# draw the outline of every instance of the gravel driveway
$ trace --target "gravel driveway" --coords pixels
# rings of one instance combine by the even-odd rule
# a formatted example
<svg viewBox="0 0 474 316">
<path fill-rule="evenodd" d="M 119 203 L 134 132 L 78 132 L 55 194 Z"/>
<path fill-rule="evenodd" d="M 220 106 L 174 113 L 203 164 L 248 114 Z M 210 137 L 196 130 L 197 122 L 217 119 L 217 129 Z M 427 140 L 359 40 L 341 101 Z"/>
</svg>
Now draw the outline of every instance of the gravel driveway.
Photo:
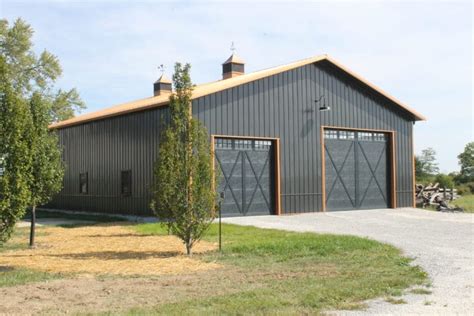
<svg viewBox="0 0 474 316">
<path fill-rule="evenodd" d="M 285 230 L 356 235 L 371 238 L 394 245 L 404 251 L 407 256 L 415 258 L 414 263 L 421 266 L 428 272 L 432 282 L 432 293 L 425 295 L 406 294 L 402 297 L 408 303 L 395 305 L 380 299 L 369 302 L 369 308 L 364 311 L 347 311 L 337 313 L 347 315 L 370 314 L 382 314 L 465 315 L 474 315 L 474 214 L 443 213 L 408 208 L 402 209 L 369 210 L 302 214 L 283 216 L 262 216 L 231 218 L 222 219 L 224 222 L 268 228 L 275 228 Z"/>
</svg>

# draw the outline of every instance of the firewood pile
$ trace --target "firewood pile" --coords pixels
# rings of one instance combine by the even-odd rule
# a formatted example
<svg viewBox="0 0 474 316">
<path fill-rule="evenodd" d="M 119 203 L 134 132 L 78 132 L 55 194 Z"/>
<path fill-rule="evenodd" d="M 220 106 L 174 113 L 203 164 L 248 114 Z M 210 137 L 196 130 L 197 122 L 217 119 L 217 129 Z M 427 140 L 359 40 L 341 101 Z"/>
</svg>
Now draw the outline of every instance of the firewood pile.
<svg viewBox="0 0 474 316">
<path fill-rule="evenodd" d="M 421 184 L 416 184 L 416 204 L 421 206 L 425 208 L 431 205 L 435 206 L 437 211 L 452 212 L 463 212 L 463 209 L 458 207 L 453 207 L 449 205 L 449 201 L 452 201 L 458 198 L 457 190 L 453 189 L 440 188 L 438 183 L 434 184 L 434 185 L 430 183 L 429 185 L 425 186 Z"/>
</svg>

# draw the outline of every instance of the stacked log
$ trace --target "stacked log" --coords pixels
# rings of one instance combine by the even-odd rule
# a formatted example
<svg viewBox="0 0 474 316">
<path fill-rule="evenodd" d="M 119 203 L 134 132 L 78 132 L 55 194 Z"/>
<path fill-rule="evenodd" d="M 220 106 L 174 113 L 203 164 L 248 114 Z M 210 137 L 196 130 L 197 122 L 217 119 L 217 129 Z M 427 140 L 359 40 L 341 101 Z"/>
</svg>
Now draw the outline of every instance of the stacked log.
<svg viewBox="0 0 474 316">
<path fill-rule="evenodd" d="M 416 204 L 421 206 L 421 207 L 425 208 L 431 205 L 436 207 L 436 210 L 441 211 L 464 211 L 460 208 L 456 207 L 452 207 L 449 205 L 449 201 L 452 201 L 458 198 L 457 191 L 453 188 L 449 189 L 445 188 L 440 188 L 439 183 L 435 183 L 434 185 L 430 183 L 429 185 L 425 186 L 421 184 L 416 184 Z"/>
</svg>

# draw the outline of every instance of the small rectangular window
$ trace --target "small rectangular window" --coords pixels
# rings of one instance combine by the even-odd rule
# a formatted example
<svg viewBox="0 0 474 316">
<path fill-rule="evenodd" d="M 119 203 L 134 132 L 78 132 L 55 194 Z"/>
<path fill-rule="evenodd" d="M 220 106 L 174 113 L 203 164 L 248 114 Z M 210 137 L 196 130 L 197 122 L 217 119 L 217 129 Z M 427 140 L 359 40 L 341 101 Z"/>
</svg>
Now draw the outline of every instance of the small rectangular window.
<svg viewBox="0 0 474 316">
<path fill-rule="evenodd" d="M 268 150 L 268 149 L 271 145 L 271 141 L 261 140 L 255 140 L 254 142 L 254 146 L 256 150 Z"/>
<path fill-rule="evenodd" d="M 339 139 L 347 140 L 351 140 L 355 138 L 354 132 L 346 131 L 339 131 Z"/>
<path fill-rule="evenodd" d="M 85 173 L 81 173 L 80 176 L 80 194 L 88 194 L 88 174 L 87 172 Z"/>
<path fill-rule="evenodd" d="M 334 130 L 325 130 L 324 135 L 325 138 L 328 139 L 337 139 L 338 137 L 338 131 Z"/>
<path fill-rule="evenodd" d="M 233 140 L 231 139 L 226 139 L 219 138 L 215 139 L 215 147 L 221 149 L 231 149 L 234 147 L 233 144 Z"/>
<path fill-rule="evenodd" d="M 132 182 L 132 175 L 131 170 L 121 171 L 121 192 L 123 196 L 130 196 L 132 193 L 132 186 L 131 188 Z"/>
<path fill-rule="evenodd" d="M 359 132 L 358 135 L 358 139 L 361 141 L 372 141 L 372 138 L 373 134 L 369 132 Z"/>
<path fill-rule="evenodd" d="M 374 136 L 374 141 L 381 142 L 387 141 L 386 140 L 386 134 L 380 133 L 375 133 Z"/>
<path fill-rule="evenodd" d="M 252 142 L 251 140 L 237 139 L 235 140 L 234 141 L 234 148 L 241 149 L 248 149 L 252 148 Z"/>
</svg>

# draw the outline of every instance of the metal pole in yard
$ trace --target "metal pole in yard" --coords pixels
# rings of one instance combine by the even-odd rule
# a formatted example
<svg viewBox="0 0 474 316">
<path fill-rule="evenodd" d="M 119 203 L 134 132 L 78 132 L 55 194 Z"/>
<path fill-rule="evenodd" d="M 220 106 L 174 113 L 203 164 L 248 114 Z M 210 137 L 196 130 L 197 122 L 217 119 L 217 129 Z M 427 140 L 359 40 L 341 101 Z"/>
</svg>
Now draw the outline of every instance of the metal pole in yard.
<svg viewBox="0 0 474 316">
<path fill-rule="evenodd" d="M 219 252 L 221 252 L 222 248 L 221 230 L 221 210 L 219 207 Z"/>
<path fill-rule="evenodd" d="M 221 218 L 222 220 L 222 215 L 221 211 L 222 201 L 224 200 L 225 196 L 225 192 L 221 192 L 220 194 L 219 205 L 219 252 L 221 252 L 222 248 L 222 223 Z"/>
</svg>

